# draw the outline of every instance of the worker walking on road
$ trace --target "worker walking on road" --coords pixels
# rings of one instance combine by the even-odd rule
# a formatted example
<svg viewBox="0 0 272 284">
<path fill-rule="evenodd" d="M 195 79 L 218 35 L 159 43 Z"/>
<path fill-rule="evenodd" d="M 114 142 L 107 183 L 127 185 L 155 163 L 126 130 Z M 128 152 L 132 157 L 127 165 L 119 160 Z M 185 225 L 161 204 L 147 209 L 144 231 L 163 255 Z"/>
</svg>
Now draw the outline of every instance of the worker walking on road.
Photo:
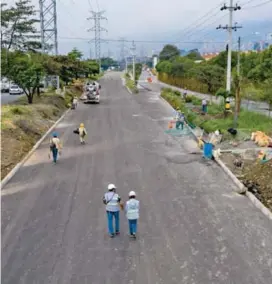
<svg viewBox="0 0 272 284">
<path fill-rule="evenodd" d="M 79 136 L 81 144 L 85 144 L 85 138 L 87 134 L 87 132 L 83 123 L 81 123 L 79 129 L 78 127 Z"/>
<path fill-rule="evenodd" d="M 53 136 L 50 140 L 50 148 L 49 159 L 50 157 L 51 152 L 52 154 L 54 164 L 56 164 L 58 158 L 58 154 L 60 154 L 61 149 L 61 145 L 59 137 L 58 139 L 58 134 L 56 132 L 52 134 L 54 135 Z"/>
<path fill-rule="evenodd" d="M 136 194 L 134 191 L 130 191 L 129 195 L 129 199 L 126 203 L 126 207 L 125 208 L 126 214 L 129 224 L 129 232 L 131 237 L 136 238 L 137 228 L 137 222 L 139 218 L 139 202 L 136 198 Z"/>
<path fill-rule="evenodd" d="M 121 206 L 121 200 L 120 196 L 116 193 L 116 186 L 113 184 L 109 184 L 108 187 L 108 192 L 104 194 L 103 202 L 106 206 L 107 217 L 108 225 L 108 233 L 112 239 L 115 235 L 119 235 L 119 214 Z M 113 217 L 115 220 L 115 229 L 114 231 L 113 222 Z"/>
</svg>

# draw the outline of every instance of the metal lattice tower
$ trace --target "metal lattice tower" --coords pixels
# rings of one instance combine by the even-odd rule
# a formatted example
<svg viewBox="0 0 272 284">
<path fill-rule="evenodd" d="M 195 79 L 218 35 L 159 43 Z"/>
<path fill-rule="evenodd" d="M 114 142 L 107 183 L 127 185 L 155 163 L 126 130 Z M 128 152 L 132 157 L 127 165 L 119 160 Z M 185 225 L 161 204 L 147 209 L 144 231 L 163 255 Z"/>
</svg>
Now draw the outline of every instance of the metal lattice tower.
<svg viewBox="0 0 272 284">
<path fill-rule="evenodd" d="M 40 11 L 41 33 L 41 38 L 42 50 L 44 53 L 53 50 L 54 54 L 58 56 L 58 48 L 57 27 L 57 17 L 56 4 L 56 0 L 39 0 Z"/>
<path fill-rule="evenodd" d="M 94 26 L 90 29 L 87 31 L 93 31 L 95 35 L 94 39 L 95 45 L 95 56 L 96 60 L 100 63 L 101 53 L 101 32 L 103 31 L 107 31 L 105 28 L 101 27 L 100 22 L 102 20 L 107 20 L 107 18 L 102 15 L 106 12 L 104 11 L 100 11 L 96 12 L 92 11 L 91 10 L 92 16 L 87 19 L 90 20 L 94 20 Z"/>
<path fill-rule="evenodd" d="M 126 53 L 125 50 L 125 38 L 121 37 L 119 41 L 120 41 L 120 60 L 123 61 L 125 60 Z"/>
</svg>

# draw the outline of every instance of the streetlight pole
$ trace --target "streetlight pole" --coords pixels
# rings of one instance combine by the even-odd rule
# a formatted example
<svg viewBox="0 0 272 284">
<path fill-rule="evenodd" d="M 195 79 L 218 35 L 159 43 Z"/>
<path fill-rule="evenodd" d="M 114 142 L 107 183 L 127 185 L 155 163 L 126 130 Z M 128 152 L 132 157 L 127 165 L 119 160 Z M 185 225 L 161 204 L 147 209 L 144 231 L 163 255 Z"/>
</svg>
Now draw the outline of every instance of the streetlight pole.
<svg viewBox="0 0 272 284">
<path fill-rule="evenodd" d="M 135 49 L 136 49 L 134 41 L 132 43 L 132 49 L 131 47 L 132 52 L 133 64 L 133 79 L 134 83 L 136 83 L 136 79 L 135 75 L 136 77 L 135 70 Z"/>
</svg>

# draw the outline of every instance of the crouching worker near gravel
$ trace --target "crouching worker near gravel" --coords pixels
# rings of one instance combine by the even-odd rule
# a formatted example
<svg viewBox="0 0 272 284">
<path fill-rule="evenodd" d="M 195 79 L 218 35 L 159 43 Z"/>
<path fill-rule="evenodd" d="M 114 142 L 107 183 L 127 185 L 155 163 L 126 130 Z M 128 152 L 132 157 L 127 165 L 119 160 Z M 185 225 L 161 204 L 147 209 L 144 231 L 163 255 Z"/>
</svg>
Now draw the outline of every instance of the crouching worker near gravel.
<svg viewBox="0 0 272 284">
<path fill-rule="evenodd" d="M 121 200 L 120 196 L 116 193 L 116 188 L 114 184 L 109 184 L 108 187 L 108 192 L 104 194 L 103 202 L 106 206 L 107 219 L 108 223 L 108 231 L 111 238 L 112 238 L 116 235 L 119 235 L 119 215 L 121 204 Z M 113 217 L 115 220 L 115 229 L 114 231 L 113 222 Z"/>
<path fill-rule="evenodd" d="M 132 190 L 129 194 L 129 199 L 126 203 L 126 207 L 125 208 L 126 214 L 129 224 L 129 232 L 131 237 L 136 238 L 137 228 L 137 222 L 139 218 L 139 202 L 136 198 L 136 193 L 133 191 Z"/>
</svg>

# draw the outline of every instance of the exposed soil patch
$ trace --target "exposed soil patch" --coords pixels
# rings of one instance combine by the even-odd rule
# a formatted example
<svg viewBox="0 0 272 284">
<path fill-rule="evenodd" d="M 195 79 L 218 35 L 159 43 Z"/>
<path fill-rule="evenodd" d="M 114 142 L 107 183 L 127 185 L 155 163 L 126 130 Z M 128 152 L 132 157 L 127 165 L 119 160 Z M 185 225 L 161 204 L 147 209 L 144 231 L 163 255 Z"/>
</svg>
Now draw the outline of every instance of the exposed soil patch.
<svg viewBox="0 0 272 284">
<path fill-rule="evenodd" d="M 262 163 L 257 159 L 257 151 L 252 150 L 251 152 L 249 151 L 243 154 L 238 154 L 228 153 L 222 154 L 221 159 L 228 167 L 244 184 L 261 202 L 271 210 L 272 210 L 272 158 L 268 162 Z M 242 163 L 240 167 L 240 162 Z"/>
<path fill-rule="evenodd" d="M 40 98 L 36 97 L 34 103 L 30 106 L 25 99 L 19 100 L 12 104 L 9 104 L 1 107 L 2 112 L 1 131 L 1 179 L 3 179 L 12 169 L 16 164 L 22 160 L 25 155 L 29 152 L 34 145 L 42 136 L 64 112 L 71 97 L 71 91 L 68 91 L 68 94 L 64 97 L 52 93 L 50 94 L 42 94 Z M 72 92 L 76 94 L 74 89 Z"/>
</svg>

